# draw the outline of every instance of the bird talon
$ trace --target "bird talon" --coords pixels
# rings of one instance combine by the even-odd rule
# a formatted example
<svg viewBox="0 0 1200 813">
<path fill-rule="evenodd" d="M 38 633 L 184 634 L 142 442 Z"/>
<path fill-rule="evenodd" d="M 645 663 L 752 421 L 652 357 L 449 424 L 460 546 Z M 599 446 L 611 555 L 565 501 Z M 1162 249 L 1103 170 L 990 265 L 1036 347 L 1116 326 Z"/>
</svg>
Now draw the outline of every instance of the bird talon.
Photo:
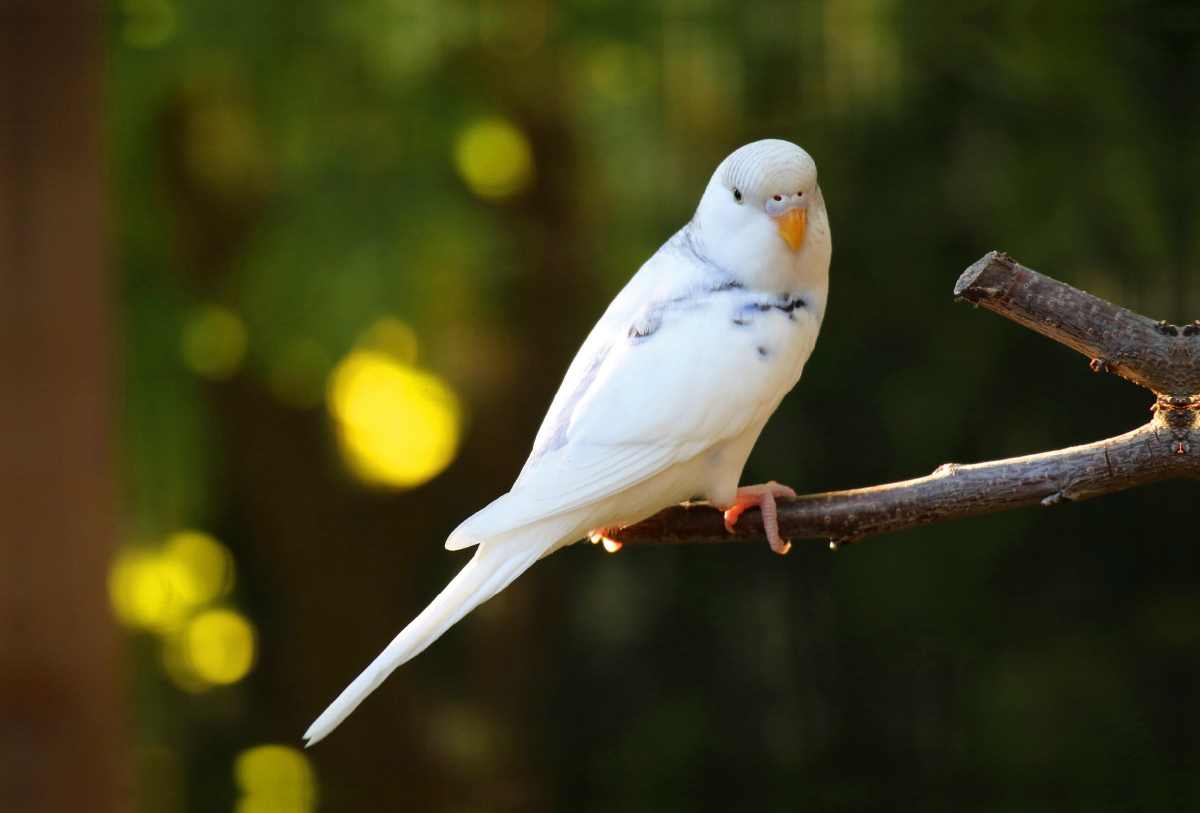
<svg viewBox="0 0 1200 813">
<path fill-rule="evenodd" d="M 734 527 L 741 515 L 750 504 L 737 504 L 724 512 L 724 522 L 727 532 L 734 533 Z"/>
<path fill-rule="evenodd" d="M 739 517 L 748 507 L 755 506 L 760 508 L 765 534 L 772 550 L 783 555 L 790 551 L 791 544 L 779 536 L 775 497 L 795 497 L 795 492 L 790 488 L 771 481 L 762 485 L 739 488 L 736 493 L 734 505 L 724 511 L 725 527 L 731 534 Z"/>
<path fill-rule="evenodd" d="M 589 533 L 588 538 L 593 544 L 602 543 L 605 550 L 609 553 L 614 553 L 618 551 L 623 547 L 623 543 L 613 539 L 607 535 L 609 529 L 596 529 Z"/>
</svg>

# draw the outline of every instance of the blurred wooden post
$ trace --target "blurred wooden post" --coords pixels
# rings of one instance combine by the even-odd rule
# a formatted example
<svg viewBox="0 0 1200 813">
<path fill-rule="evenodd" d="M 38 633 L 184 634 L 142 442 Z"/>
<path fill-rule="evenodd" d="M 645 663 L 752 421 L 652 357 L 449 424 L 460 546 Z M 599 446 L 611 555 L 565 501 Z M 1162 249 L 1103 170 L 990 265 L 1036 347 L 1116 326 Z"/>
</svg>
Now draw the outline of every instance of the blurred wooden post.
<svg viewBox="0 0 1200 813">
<path fill-rule="evenodd" d="M 103 145 L 103 7 L 89 0 L 0 0 L 0 810 L 27 813 L 47 811 L 112 811 L 125 808 L 124 755 L 117 638 L 105 596 L 105 576 L 115 538 L 112 382 L 112 294 L 107 262 Z"/>
</svg>

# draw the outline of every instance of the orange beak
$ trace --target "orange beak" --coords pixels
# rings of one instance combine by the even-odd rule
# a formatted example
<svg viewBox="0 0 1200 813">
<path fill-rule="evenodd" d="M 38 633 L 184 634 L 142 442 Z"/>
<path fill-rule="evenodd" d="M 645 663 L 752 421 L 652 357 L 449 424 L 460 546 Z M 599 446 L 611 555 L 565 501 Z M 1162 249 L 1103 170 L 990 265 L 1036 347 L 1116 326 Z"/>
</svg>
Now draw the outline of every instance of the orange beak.
<svg viewBox="0 0 1200 813">
<path fill-rule="evenodd" d="M 780 235 L 794 253 L 801 248 L 805 236 L 806 218 L 806 210 L 792 209 L 777 217 L 771 218 L 776 222 Z"/>
</svg>

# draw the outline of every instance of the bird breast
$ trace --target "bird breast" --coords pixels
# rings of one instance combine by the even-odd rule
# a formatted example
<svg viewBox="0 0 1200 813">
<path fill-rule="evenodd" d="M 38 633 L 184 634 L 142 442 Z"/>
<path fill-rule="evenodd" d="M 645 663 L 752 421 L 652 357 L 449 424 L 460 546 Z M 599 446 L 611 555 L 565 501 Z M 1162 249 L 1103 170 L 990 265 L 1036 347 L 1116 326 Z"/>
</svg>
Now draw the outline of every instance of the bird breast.
<svg viewBox="0 0 1200 813">
<path fill-rule="evenodd" d="M 785 392 L 794 385 L 815 341 L 819 322 L 803 297 L 788 294 L 766 297 L 744 297 L 731 308 L 728 318 L 731 341 L 749 361 L 763 368 L 762 373 L 778 378 Z"/>
<path fill-rule="evenodd" d="M 636 314 L 626 332 L 626 339 L 634 353 L 652 342 L 675 342 L 679 333 L 690 337 L 706 346 L 709 352 L 727 353 L 738 360 L 737 372 L 727 386 L 751 386 L 763 393 L 778 392 L 779 399 L 795 384 L 812 349 L 820 326 L 820 314 L 802 293 L 761 294 L 749 291 L 735 284 L 720 286 L 651 302 Z"/>
</svg>

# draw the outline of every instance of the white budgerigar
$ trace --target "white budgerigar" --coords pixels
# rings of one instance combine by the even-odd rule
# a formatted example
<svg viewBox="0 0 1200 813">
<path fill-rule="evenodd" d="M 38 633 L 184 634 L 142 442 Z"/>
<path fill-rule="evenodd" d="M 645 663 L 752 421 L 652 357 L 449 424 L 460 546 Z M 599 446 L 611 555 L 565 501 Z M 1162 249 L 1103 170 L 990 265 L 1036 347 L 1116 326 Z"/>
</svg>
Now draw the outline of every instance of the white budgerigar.
<svg viewBox="0 0 1200 813">
<path fill-rule="evenodd" d="M 692 220 L 649 259 L 612 303 L 576 355 L 538 433 L 531 454 L 512 489 L 460 525 L 445 544 L 452 551 L 477 544 L 476 554 L 435 600 L 395 638 L 312 725 L 304 736 L 310 745 L 327 736 L 398 666 L 415 656 L 471 610 L 503 589 L 540 557 L 585 537 L 604 538 L 613 529 L 635 523 L 674 503 L 702 495 L 724 511 L 729 528 L 746 506 L 759 505 L 771 547 L 782 554 L 789 547 L 778 534 L 774 499 L 794 492 L 775 483 L 737 488 L 744 464 L 766 421 L 799 378 L 817 337 L 826 303 L 831 245 L 829 225 L 814 162 L 804 150 L 784 140 L 764 140 L 742 147 L 725 159 L 713 174 Z"/>
</svg>

